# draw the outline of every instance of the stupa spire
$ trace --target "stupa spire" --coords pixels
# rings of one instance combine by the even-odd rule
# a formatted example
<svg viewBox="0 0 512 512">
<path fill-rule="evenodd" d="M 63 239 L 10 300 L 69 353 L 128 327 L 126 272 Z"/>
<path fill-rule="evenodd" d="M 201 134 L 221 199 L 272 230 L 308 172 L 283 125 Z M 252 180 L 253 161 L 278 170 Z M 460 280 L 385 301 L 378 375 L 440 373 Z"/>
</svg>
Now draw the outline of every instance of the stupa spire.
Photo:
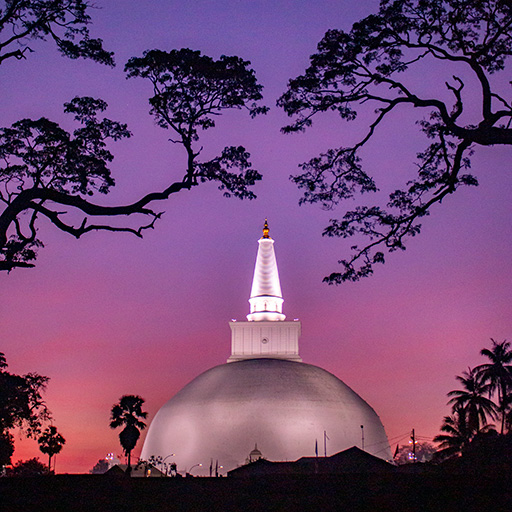
<svg viewBox="0 0 512 512">
<path fill-rule="evenodd" d="M 247 318 L 250 321 L 282 321 L 286 318 L 282 311 L 283 301 L 276 259 L 274 249 L 274 241 L 269 235 L 269 229 L 267 219 L 265 219 L 263 230 L 263 235 L 258 241 L 259 246 L 256 261 L 249 303 L 250 303 L 250 312 Z"/>
<path fill-rule="evenodd" d="M 262 238 L 266 239 L 270 238 L 269 233 L 269 231 L 268 222 L 266 218 L 265 221 L 263 229 L 263 236 Z"/>
<path fill-rule="evenodd" d="M 231 343 L 231 355 L 227 361 L 234 362 L 250 359 L 270 358 L 301 362 L 298 344 L 301 328 L 299 320 L 285 321 L 285 316 L 282 312 L 283 301 L 274 247 L 274 241 L 269 235 L 269 226 L 266 218 L 263 230 L 263 235 L 258 241 L 258 249 L 250 297 L 250 312 L 247 316 L 247 321 L 238 321 L 234 319 L 230 322 L 230 326 L 232 334 Z"/>
</svg>

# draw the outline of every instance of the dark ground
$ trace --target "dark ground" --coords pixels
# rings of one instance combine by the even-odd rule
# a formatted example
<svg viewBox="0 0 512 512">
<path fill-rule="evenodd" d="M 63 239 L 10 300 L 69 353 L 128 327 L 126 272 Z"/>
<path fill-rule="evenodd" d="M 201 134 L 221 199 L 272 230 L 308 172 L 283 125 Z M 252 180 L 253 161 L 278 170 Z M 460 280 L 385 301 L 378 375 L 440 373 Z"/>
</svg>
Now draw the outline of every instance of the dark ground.
<svg viewBox="0 0 512 512">
<path fill-rule="evenodd" d="M 0 510 L 8 512 L 130 512 L 201 511 L 299 511 L 396 512 L 400 511 L 493 512 L 512 512 L 512 479 L 510 474 L 451 475 L 441 474 L 397 474 L 389 475 L 353 474 L 347 475 L 286 476 L 245 478 L 163 478 L 145 479 L 96 475 L 67 475 L 0 478 Z"/>
</svg>

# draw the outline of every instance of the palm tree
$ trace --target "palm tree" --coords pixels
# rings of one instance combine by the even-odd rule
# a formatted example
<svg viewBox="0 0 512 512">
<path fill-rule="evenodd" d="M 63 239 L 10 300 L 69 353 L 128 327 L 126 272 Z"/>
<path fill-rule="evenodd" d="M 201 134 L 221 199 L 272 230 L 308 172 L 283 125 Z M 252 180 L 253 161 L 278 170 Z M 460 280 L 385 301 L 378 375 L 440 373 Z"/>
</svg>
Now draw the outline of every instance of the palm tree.
<svg viewBox="0 0 512 512">
<path fill-rule="evenodd" d="M 444 433 L 437 436 L 432 440 L 439 444 L 439 448 L 435 455 L 435 459 L 443 460 L 460 455 L 462 451 L 470 441 L 472 437 L 472 433 L 468 426 L 466 412 L 465 408 L 459 406 L 455 406 L 452 415 L 444 417 L 443 424 L 440 429 Z"/>
<path fill-rule="evenodd" d="M 482 348 L 481 354 L 489 359 L 490 362 L 478 366 L 475 369 L 484 381 L 489 384 L 489 393 L 497 393 L 498 408 L 501 418 L 501 435 L 504 431 L 507 407 L 510 402 L 508 395 L 509 391 L 512 390 L 512 355 L 511 344 L 505 340 L 499 343 L 491 339 L 493 345 L 491 349 Z"/>
<path fill-rule="evenodd" d="M 121 426 L 125 427 L 119 434 L 120 443 L 124 451 L 128 458 L 128 463 L 127 474 L 131 475 L 131 452 L 135 447 L 140 436 L 140 430 L 144 429 L 147 425 L 140 418 L 146 419 L 148 413 L 142 411 L 142 407 L 145 401 L 142 397 L 134 395 L 123 395 L 119 402 L 112 407 L 110 427 L 114 429 Z"/>
<path fill-rule="evenodd" d="M 502 404 L 502 407 L 499 407 L 500 415 L 504 416 L 504 430 L 510 435 L 512 440 L 512 393 L 509 391 Z M 503 408 L 503 413 L 502 411 Z"/>
<path fill-rule="evenodd" d="M 461 376 L 456 377 L 462 384 L 464 389 L 450 391 L 448 394 L 451 398 L 448 403 L 452 405 L 453 411 L 458 410 L 464 410 L 467 427 L 471 435 L 478 433 L 482 427 L 487 424 L 486 418 L 494 419 L 497 412 L 497 408 L 493 401 L 484 396 L 490 392 L 490 384 L 485 383 L 482 374 L 468 367 L 468 371 L 463 372 Z"/>
<path fill-rule="evenodd" d="M 66 442 L 62 435 L 57 431 L 56 427 L 52 426 L 49 426 L 38 439 L 39 447 L 40 451 L 45 454 L 49 456 L 48 472 L 51 473 L 51 461 L 53 456 L 59 453 Z"/>
</svg>

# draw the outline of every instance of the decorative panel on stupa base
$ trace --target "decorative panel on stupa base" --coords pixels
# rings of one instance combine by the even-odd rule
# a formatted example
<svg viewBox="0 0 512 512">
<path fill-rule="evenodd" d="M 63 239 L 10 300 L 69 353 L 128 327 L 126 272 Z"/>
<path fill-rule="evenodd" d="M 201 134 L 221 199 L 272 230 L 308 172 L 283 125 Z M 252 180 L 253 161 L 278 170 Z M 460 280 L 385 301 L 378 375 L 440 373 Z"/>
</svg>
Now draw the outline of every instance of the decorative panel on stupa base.
<svg viewBox="0 0 512 512">
<path fill-rule="evenodd" d="M 252 358 L 273 358 L 284 359 L 301 362 L 302 360 L 299 355 L 298 341 L 301 333 L 301 325 L 299 321 L 288 322 L 284 321 L 253 321 L 243 322 L 233 321 L 229 323 L 232 333 L 231 355 L 226 362 L 232 362 Z"/>
</svg>

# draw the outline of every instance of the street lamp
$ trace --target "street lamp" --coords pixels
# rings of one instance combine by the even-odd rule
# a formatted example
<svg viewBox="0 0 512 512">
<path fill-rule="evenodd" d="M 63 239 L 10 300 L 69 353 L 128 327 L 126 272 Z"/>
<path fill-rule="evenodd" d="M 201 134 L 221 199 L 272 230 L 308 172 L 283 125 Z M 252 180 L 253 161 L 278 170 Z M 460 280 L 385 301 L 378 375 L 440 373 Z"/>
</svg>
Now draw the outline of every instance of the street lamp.
<svg viewBox="0 0 512 512">
<path fill-rule="evenodd" d="M 194 469 L 196 467 L 202 467 L 202 463 L 199 463 L 194 465 L 188 470 L 190 471 L 186 472 L 186 476 L 190 475 L 191 476 L 192 469 Z"/>
<path fill-rule="evenodd" d="M 165 475 L 168 476 L 168 465 L 164 462 L 170 457 L 176 456 L 175 455 L 175 453 L 172 453 L 168 455 L 162 460 L 161 465 L 162 469 L 165 469 Z"/>
</svg>

